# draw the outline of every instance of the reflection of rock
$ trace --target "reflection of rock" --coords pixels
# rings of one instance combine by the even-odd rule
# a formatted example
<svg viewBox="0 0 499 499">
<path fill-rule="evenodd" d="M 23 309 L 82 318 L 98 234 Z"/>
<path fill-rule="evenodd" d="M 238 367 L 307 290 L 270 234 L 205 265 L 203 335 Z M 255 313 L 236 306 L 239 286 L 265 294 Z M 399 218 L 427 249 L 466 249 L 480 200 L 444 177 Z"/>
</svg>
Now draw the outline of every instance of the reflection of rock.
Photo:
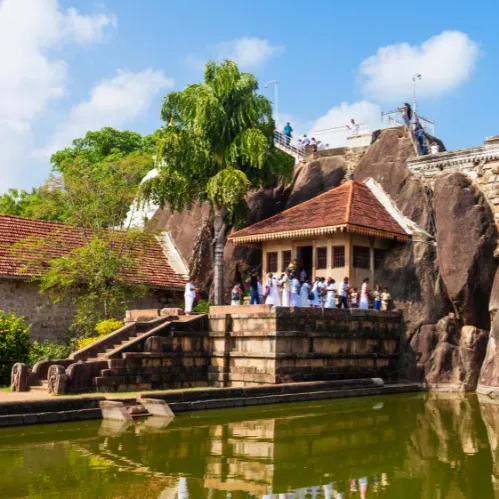
<svg viewBox="0 0 499 499">
<path fill-rule="evenodd" d="M 427 382 L 437 387 L 442 384 L 449 384 L 443 389 L 453 389 L 471 391 L 476 388 L 481 365 L 484 357 L 488 337 L 488 333 L 471 326 L 465 326 L 461 328 L 459 321 L 450 316 L 440 320 L 436 327 L 437 344 L 429 362 L 429 372 L 426 378 Z"/>
<path fill-rule="evenodd" d="M 494 396 L 499 396 L 499 314 L 497 314 L 499 307 L 499 271 L 496 273 L 491 294 L 489 306 L 490 315 L 492 319 L 492 324 L 485 358 L 480 375 L 479 385 L 477 391 L 484 393 L 494 394 Z"/>
<path fill-rule="evenodd" d="M 483 195 L 474 187 L 469 179 L 459 172 L 438 177 L 435 184 L 434 201 L 438 239 L 438 264 L 448 295 L 464 324 L 471 325 L 488 330 L 490 325 L 488 310 L 489 297 L 497 264 L 493 256 L 497 243 L 497 230 L 492 213 Z"/>
</svg>

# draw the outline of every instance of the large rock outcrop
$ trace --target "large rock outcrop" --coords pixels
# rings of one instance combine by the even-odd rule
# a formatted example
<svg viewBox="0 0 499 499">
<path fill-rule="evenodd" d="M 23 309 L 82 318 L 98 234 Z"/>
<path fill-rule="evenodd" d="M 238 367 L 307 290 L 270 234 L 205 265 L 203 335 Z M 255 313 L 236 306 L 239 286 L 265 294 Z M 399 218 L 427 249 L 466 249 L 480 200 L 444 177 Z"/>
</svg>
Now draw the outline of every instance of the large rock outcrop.
<svg viewBox="0 0 499 499">
<path fill-rule="evenodd" d="M 451 173 L 437 178 L 434 189 L 434 206 L 436 222 L 438 248 L 437 257 L 438 267 L 448 295 L 458 316 L 464 324 L 488 330 L 490 326 L 488 307 L 489 298 L 497 265 L 494 254 L 497 243 L 497 230 L 491 210 L 484 196 L 471 182 L 467 177 L 459 173 Z"/>
</svg>

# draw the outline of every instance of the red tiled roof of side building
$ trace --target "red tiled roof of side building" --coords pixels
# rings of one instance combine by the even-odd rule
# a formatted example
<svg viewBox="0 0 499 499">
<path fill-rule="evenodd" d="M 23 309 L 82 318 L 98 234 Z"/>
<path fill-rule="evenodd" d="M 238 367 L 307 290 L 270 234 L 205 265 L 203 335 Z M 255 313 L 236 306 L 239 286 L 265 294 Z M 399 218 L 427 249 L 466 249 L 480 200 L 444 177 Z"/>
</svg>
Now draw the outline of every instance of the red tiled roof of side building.
<svg viewBox="0 0 499 499">
<path fill-rule="evenodd" d="M 304 236 L 309 232 L 323 228 L 331 228 L 348 226 L 349 230 L 367 233 L 366 231 L 370 231 L 388 236 L 406 238 L 407 234 L 394 218 L 387 211 L 381 203 L 364 183 L 356 181 L 350 181 L 267 219 L 263 220 L 230 235 L 228 239 L 235 243 L 247 240 L 255 241 L 269 239 L 278 239 L 277 235 L 281 233 L 293 233 L 302 231 Z"/>
<path fill-rule="evenodd" d="M 51 259 L 67 254 L 71 251 L 85 244 L 84 231 L 79 228 L 58 222 L 28 219 L 23 217 L 0 215 L 0 277 L 37 277 L 38 273 L 27 270 L 27 266 L 30 262 L 29 252 L 33 251 L 33 247 L 24 249 L 18 245 L 14 251 L 11 246 L 24 240 L 32 239 L 49 240 L 55 243 L 50 245 L 44 245 L 43 249 L 48 263 Z M 125 277 L 131 281 L 153 287 L 166 288 L 182 288 L 185 284 L 185 278 L 173 270 L 159 242 L 151 234 L 151 239 L 143 244 L 140 249 L 135 252 L 135 268 L 126 273 Z"/>
</svg>

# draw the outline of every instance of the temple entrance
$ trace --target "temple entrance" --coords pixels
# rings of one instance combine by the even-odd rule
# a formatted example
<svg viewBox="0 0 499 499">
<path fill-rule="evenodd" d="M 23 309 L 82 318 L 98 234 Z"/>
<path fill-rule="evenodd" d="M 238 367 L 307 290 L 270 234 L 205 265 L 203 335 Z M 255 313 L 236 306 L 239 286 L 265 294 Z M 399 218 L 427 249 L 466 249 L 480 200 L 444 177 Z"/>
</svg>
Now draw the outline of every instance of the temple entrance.
<svg viewBox="0 0 499 499">
<path fill-rule="evenodd" d="M 297 256 L 298 262 L 298 277 L 301 270 L 303 266 L 308 278 L 312 277 L 313 259 L 313 248 L 314 247 L 310 246 L 297 247 L 298 252 Z"/>
</svg>

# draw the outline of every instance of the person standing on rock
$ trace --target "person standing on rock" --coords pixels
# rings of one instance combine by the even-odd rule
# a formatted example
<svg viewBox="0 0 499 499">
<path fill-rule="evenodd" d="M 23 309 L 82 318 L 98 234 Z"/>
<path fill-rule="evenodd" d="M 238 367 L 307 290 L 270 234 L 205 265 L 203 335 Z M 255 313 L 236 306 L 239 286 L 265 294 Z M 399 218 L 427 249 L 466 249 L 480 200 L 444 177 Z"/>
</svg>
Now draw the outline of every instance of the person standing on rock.
<svg viewBox="0 0 499 499">
<path fill-rule="evenodd" d="M 354 119 L 351 119 L 349 125 L 348 123 L 347 127 L 350 131 L 351 136 L 357 136 L 359 132 L 359 126 L 355 121 Z"/>
<path fill-rule="evenodd" d="M 258 277 L 257 280 L 257 287 L 259 299 L 259 303 L 264 303 L 264 295 L 262 283 L 260 277 Z"/>
<path fill-rule="evenodd" d="M 382 294 L 381 295 L 381 310 L 384 311 L 388 311 L 391 299 L 391 296 L 387 287 L 385 287 Z"/>
<path fill-rule="evenodd" d="M 191 315 L 194 301 L 196 297 L 196 288 L 192 279 L 189 278 L 186 284 L 185 289 L 184 295 L 185 307 L 184 306 L 186 315 Z"/>
<path fill-rule="evenodd" d="M 320 308 L 321 304 L 321 298 L 320 294 L 321 292 L 320 279 L 321 278 L 317 277 L 313 284 L 312 289 L 310 293 L 310 306 L 314 308 Z"/>
<path fill-rule="evenodd" d="M 411 122 L 412 118 L 412 109 L 410 104 L 408 103 L 404 103 L 403 107 L 399 108 L 398 109 L 398 110 L 401 114 L 401 116 L 407 129 L 411 128 L 410 127 Z"/>
<path fill-rule="evenodd" d="M 362 285 L 361 290 L 360 306 L 358 307 L 361 309 L 369 309 L 369 287 L 368 289 L 369 279 L 365 278 Z"/>
</svg>

